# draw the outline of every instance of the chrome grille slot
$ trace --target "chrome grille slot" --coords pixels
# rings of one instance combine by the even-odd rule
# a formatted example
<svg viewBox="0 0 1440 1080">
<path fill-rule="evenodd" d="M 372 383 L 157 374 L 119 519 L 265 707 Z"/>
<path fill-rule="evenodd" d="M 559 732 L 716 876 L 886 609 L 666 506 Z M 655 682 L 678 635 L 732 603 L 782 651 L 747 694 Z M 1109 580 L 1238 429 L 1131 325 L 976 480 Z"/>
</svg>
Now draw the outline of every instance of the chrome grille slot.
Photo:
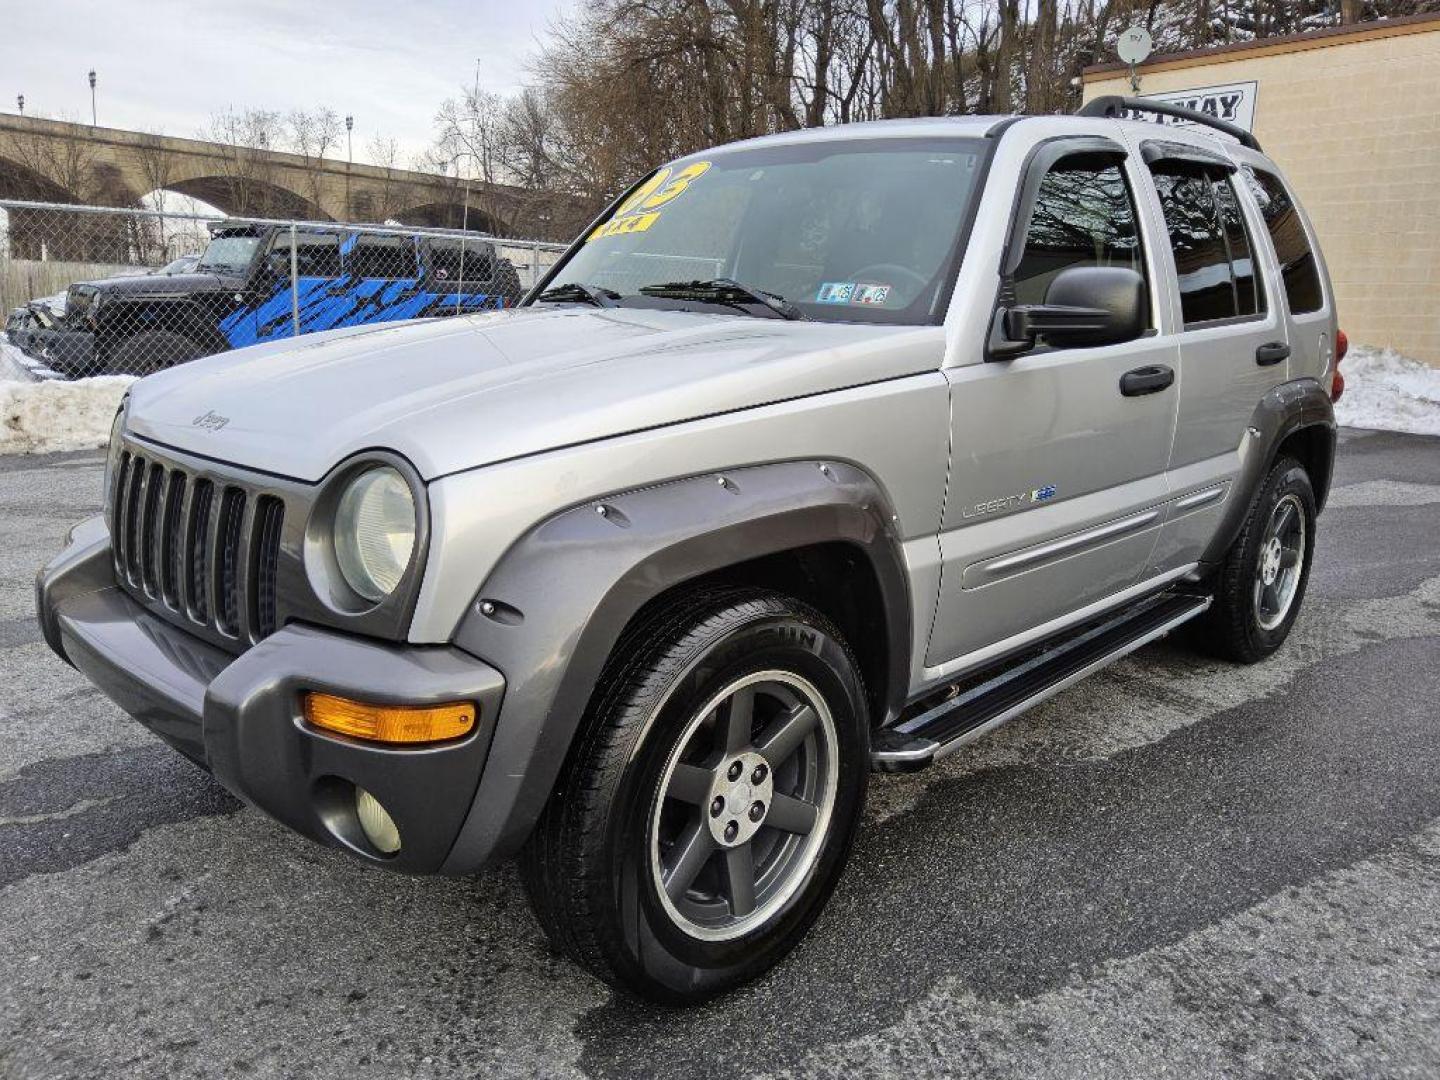
<svg viewBox="0 0 1440 1080">
<path fill-rule="evenodd" d="M 187 485 L 187 477 L 185 473 L 177 469 L 171 472 L 165 501 L 160 558 L 160 595 L 167 606 L 178 611 L 181 605 L 180 584 L 183 567 L 183 508 Z"/>
<path fill-rule="evenodd" d="M 113 554 L 117 576 L 123 576 L 125 552 L 124 538 L 125 534 L 124 515 L 126 504 L 126 491 L 128 476 L 131 465 L 131 455 L 126 452 L 121 455 L 116 467 L 116 473 L 112 480 L 111 503 L 111 515 L 110 520 L 114 535 L 113 546 Z"/>
<path fill-rule="evenodd" d="M 141 584 L 145 591 L 152 596 L 158 594 L 157 553 L 159 534 L 159 520 L 166 477 L 164 468 L 159 463 L 152 463 L 149 467 L 145 483 L 143 513 L 140 530 L 141 547 L 140 556 Z"/>
<path fill-rule="evenodd" d="M 133 584 L 138 582 L 140 566 L 140 523 L 141 497 L 144 485 L 145 461 L 137 456 L 131 459 L 126 489 L 123 526 L 125 559 L 124 570 L 125 577 Z"/>
<path fill-rule="evenodd" d="M 218 534 L 218 546 L 216 594 L 217 622 L 222 632 L 231 637 L 239 637 L 242 600 L 243 519 L 246 503 L 245 492 L 237 487 L 227 487 L 222 496 Z"/>
<path fill-rule="evenodd" d="M 209 595 L 208 588 L 209 574 L 210 518 L 214 492 L 213 483 L 205 478 L 196 482 L 185 544 L 187 570 L 188 608 L 191 619 L 207 624 L 209 620 Z"/>
<path fill-rule="evenodd" d="M 252 570 L 250 575 L 251 633 L 255 640 L 262 639 L 277 630 L 276 586 L 284 512 L 284 503 L 274 496 L 264 495 L 257 502 L 253 531 L 252 556 Z"/>
</svg>

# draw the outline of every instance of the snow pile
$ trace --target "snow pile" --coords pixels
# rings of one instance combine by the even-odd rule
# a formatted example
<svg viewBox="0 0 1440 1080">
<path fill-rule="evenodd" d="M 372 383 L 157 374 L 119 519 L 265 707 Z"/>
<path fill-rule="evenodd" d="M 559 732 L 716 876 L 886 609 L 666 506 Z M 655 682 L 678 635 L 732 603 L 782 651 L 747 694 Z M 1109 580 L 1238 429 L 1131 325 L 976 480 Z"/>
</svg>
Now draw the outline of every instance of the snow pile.
<svg viewBox="0 0 1440 1080">
<path fill-rule="evenodd" d="M 1345 379 L 1345 391 L 1335 410 L 1337 422 L 1348 427 L 1405 432 L 1440 436 L 1440 369 L 1403 356 L 1390 349 L 1381 349 L 1365 346 L 1352 346 L 1341 365 L 1341 372 Z"/>
<path fill-rule="evenodd" d="M 0 454 L 33 453 L 102 447 L 107 444 L 114 416 L 124 392 L 136 380 L 129 376 L 102 376 L 70 382 L 44 381 L 0 380 Z"/>
</svg>

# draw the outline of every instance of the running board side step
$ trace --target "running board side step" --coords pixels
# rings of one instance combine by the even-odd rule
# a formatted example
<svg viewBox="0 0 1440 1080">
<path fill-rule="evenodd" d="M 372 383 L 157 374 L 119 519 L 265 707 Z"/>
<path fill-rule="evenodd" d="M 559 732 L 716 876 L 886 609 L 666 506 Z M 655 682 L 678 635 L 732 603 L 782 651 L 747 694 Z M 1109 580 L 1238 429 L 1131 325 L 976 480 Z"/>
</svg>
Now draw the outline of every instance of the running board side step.
<svg viewBox="0 0 1440 1080">
<path fill-rule="evenodd" d="M 1007 669 L 877 733 L 872 741 L 871 762 L 874 769 L 891 772 L 914 771 L 929 765 L 1115 661 L 1153 641 L 1207 610 L 1212 602 L 1208 596 L 1166 593 L 1147 599 Z"/>
</svg>

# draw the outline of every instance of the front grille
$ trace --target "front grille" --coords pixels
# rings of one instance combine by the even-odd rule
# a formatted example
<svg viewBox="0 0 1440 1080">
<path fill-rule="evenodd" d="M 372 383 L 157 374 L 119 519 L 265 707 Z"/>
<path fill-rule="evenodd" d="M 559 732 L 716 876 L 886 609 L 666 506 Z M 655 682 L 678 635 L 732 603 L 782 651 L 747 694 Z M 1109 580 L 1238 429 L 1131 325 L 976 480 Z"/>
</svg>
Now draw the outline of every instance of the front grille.
<svg viewBox="0 0 1440 1080">
<path fill-rule="evenodd" d="M 112 510 L 115 570 L 119 583 L 138 599 L 180 623 L 188 623 L 243 647 L 273 633 L 277 627 L 277 581 L 285 508 L 285 500 L 242 484 L 195 475 L 192 471 L 134 448 L 122 454 L 115 473 Z"/>
</svg>

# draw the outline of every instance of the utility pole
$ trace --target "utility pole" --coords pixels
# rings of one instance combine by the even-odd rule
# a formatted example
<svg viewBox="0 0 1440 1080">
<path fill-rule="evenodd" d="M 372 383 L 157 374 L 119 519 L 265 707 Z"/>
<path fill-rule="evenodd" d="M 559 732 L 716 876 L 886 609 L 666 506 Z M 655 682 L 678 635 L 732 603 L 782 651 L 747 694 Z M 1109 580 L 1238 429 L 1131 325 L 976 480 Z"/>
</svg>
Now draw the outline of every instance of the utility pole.
<svg viewBox="0 0 1440 1080">
<path fill-rule="evenodd" d="M 467 174 L 464 191 L 464 202 L 462 210 L 462 233 L 460 243 L 460 263 L 456 295 L 456 314 L 461 311 L 461 294 L 464 278 L 466 243 L 468 236 L 468 225 L 470 186 L 470 175 Z M 474 112 L 474 144 L 472 148 L 472 174 L 478 162 L 479 132 L 480 128 L 479 111 L 479 93 L 481 62 L 477 57 L 472 105 Z M 456 161 L 457 177 L 459 170 L 458 156 Z"/>
<path fill-rule="evenodd" d="M 88 73 L 88 78 L 92 101 L 92 127 L 97 126 L 96 111 L 96 71 L 92 68 Z"/>
<path fill-rule="evenodd" d="M 347 160 L 345 193 L 346 211 L 346 220 L 354 219 L 351 204 L 351 169 L 353 162 L 353 143 L 352 136 L 354 120 L 353 115 L 347 114 L 345 118 L 345 125 L 347 133 Z"/>
</svg>

